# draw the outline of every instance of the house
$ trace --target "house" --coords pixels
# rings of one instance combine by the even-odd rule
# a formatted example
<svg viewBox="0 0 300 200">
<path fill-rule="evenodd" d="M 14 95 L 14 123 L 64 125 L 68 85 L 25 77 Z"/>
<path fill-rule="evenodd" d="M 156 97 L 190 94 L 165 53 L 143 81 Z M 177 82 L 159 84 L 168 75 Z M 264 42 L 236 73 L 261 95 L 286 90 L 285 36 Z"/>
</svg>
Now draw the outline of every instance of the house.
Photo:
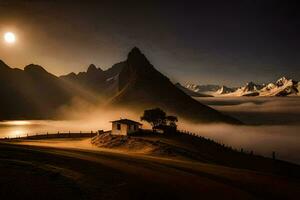
<svg viewBox="0 0 300 200">
<path fill-rule="evenodd" d="M 112 121 L 112 129 L 111 134 L 114 135 L 128 135 L 128 134 L 136 132 L 141 128 L 142 124 L 138 122 L 132 120 L 126 119 L 119 119 L 121 120 Z"/>
</svg>

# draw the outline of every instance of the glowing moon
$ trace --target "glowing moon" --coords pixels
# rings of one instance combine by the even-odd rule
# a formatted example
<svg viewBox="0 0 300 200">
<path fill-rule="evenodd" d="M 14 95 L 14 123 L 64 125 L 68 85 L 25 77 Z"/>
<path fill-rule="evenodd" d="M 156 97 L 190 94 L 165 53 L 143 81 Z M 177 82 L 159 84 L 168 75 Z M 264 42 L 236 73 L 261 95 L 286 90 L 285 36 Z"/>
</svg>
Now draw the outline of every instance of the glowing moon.
<svg viewBox="0 0 300 200">
<path fill-rule="evenodd" d="M 8 32 L 4 34 L 4 38 L 5 42 L 10 44 L 15 43 L 16 39 L 15 34 L 11 32 Z"/>
</svg>

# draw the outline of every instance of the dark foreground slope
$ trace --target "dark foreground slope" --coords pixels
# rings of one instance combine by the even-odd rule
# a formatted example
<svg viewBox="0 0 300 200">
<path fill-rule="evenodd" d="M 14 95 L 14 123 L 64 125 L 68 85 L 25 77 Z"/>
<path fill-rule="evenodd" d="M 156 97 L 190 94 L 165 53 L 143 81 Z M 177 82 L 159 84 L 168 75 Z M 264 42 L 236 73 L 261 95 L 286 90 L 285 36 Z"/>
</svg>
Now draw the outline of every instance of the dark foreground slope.
<svg viewBox="0 0 300 200">
<path fill-rule="evenodd" d="M 196 101 L 175 86 L 169 79 L 154 68 L 147 59 L 140 51 L 138 48 L 133 48 L 129 54 L 124 67 L 119 75 L 119 93 L 113 98 L 112 103 L 115 105 L 127 106 L 133 109 L 143 110 L 144 109 L 156 107 L 160 107 L 179 116 L 180 117 L 198 122 L 215 122 L 238 123 L 238 121 Z"/>
<path fill-rule="evenodd" d="M 224 167 L 212 164 L 206 164 L 198 162 L 150 157 L 134 154 L 115 153 L 107 151 L 103 151 L 76 149 L 25 146 L 0 143 L 0 199 L 7 199 L 126 199 L 232 199 L 297 199 L 300 194 L 300 183 L 298 178 L 284 176 L 268 173 Z"/>
<path fill-rule="evenodd" d="M 191 135 L 185 133 L 171 134 L 162 134 L 144 130 L 144 131 L 136 133 L 130 136 L 118 136 L 105 133 L 95 136 L 92 140 L 92 144 L 102 148 L 107 148 L 115 150 L 119 150 L 123 152 L 136 153 L 153 156 L 176 159 L 185 159 L 218 165 L 236 168 L 245 169 L 287 176 L 300 178 L 300 166 L 287 162 L 279 160 L 275 160 L 258 155 L 251 154 L 250 152 L 241 152 L 208 139 Z"/>
</svg>

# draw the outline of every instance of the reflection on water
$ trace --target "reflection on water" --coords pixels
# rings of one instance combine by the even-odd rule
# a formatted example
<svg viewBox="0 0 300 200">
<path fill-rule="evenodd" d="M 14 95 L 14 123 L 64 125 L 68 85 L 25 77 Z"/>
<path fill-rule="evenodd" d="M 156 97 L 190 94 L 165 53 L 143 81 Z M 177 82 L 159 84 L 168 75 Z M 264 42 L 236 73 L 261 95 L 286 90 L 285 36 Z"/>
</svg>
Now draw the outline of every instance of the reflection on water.
<svg viewBox="0 0 300 200">
<path fill-rule="evenodd" d="M 4 125 L 12 126 L 27 125 L 29 125 L 34 123 L 34 121 L 28 121 L 20 120 L 18 121 L 8 121 L 0 122 L 0 126 L 2 125 L 6 126 Z"/>
<path fill-rule="evenodd" d="M 8 138 L 20 137 L 29 135 L 47 133 L 52 134 L 50 133 L 65 132 L 81 132 L 79 131 L 85 132 L 96 131 L 101 129 L 105 129 L 105 130 L 109 129 L 109 123 L 92 123 L 81 121 L 64 121 L 42 120 L 16 120 L 14 121 L 4 121 L 0 122 L 0 138 L 10 137 Z"/>
</svg>

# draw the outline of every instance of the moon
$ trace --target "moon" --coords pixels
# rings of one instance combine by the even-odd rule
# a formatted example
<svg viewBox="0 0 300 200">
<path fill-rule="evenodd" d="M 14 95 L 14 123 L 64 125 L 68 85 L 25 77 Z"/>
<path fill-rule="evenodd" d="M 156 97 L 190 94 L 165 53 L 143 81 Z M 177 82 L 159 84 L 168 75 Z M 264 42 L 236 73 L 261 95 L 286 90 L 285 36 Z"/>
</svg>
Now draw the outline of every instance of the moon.
<svg viewBox="0 0 300 200">
<path fill-rule="evenodd" d="M 12 44 L 15 43 L 16 39 L 16 37 L 14 33 L 10 32 L 6 32 L 4 35 L 4 39 L 6 43 Z"/>
</svg>

